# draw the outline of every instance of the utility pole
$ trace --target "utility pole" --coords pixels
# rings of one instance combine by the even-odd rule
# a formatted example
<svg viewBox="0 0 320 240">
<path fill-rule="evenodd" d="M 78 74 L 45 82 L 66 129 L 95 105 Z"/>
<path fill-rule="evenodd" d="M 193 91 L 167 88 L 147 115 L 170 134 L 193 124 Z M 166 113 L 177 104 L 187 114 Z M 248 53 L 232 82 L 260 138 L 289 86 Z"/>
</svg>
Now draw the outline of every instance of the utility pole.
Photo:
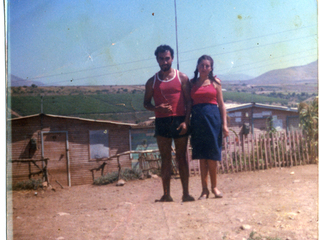
<svg viewBox="0 0 320 240">
<path fill-rule="evenodd" d="M 39 113 L 43 114 L 43 96 L 41 96 L 41 112 Z"/>
<path fill-rule="evenodd" d="M 176 0 L 174 0 L 175 14 L 175 24 L 176 40 L 176 48 L 177 64 L 177 68 L 179 71 L 179 58 L 178 51 L 179 53 L 178 48 L 178 39 L 177 24 L 177 15 L 176 4 Z"/>
</svg>

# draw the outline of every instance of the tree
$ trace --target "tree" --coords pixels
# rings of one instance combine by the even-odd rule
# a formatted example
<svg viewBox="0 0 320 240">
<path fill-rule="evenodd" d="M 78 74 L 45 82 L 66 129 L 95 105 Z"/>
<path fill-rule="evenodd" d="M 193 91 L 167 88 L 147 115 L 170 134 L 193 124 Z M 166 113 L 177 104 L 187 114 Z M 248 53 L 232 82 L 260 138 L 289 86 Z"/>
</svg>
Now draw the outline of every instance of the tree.
<svg viewBox="0 0 320 240">
<path fill-rule="evenodd" d="M 310 154 L 312 158 L 316 160 L 318 155 L 318 97 L 315 97 L 312 103 L 301 102 L 298 107 L 298 111 L 300 120 L 300 127 L 301 125 L 303 131 L 307 136 L 308 145 Z"/>
</svg>

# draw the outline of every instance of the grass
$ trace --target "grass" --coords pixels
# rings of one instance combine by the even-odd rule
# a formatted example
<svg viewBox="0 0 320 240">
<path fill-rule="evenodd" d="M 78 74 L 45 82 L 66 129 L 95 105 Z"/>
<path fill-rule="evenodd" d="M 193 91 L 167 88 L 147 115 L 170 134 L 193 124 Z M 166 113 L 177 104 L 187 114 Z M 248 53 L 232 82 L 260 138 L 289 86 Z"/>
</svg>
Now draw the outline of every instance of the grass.
<svg viewBox="0 0 320 240">
<path fill-rule="evenodd" d="M 126 114 L 148 112 L 143 106 L 144 92 L 136 92 L 138 93 L 98 94 L 89 94 L 65 95 L 43 96 L 43 113 L 48 114 L 67 116 L 81 116 L 85 118 L 91 116 L 100 116 L 106 114 L 122 113 L 118 120 L 126 119 Z M 41 113 L 41 96 L 10 96 L 8 103 L 8 108 L 18 113 L 22 116 L 26 116 Z M 258 95 L 252 95 L 247 93 L 237 92 L 224 92 L 224 99 L 226 101 L 231 100 L 240 103 L 255 102 L 272 104 L 271 103 L 277 102 L 285 105 L 289 102 L 284 99 L 269 97 Z"/>
<path fill-rule="evenodd" d="M 259 235 L 256 235 L 257 233 L 253 231 L 250 234 L 248 239 L 246 240 L 282 240 L 281 238 L 275 237 L 267 237 Z"/>
</svg>

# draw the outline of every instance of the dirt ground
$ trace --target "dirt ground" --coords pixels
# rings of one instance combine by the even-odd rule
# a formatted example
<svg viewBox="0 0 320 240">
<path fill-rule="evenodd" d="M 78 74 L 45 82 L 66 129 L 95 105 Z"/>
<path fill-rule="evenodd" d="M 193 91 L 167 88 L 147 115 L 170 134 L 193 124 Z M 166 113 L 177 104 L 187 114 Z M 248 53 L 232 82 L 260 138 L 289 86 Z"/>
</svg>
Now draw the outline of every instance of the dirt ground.
<svg viewBox="0 0 320 240">
<path fill-rule="evenodd" d="M 210 195 L 209 199 L 183 203 L 181 201 L 182 192 L 180 179 L 171 179 L 171 191 L 174 202 L 168 203 L 154 202 L 162 196 L 161 178 L 152 178 L 127 182 L 124 186 L 120 187 L 113 184 L 101 186 L 88 185 L 52 190 L 38 190 L 36 196 L 34 191 L 18 191 L 8 192 L 8 206 L 7 217 L 8 239 L 140 239 L 146 240 L 171 239 L 214 239 L 248 239 L 252 231 L 257 233 L 253 236 L 276 239 L 290 240 L 318 239 L 318 165 L 308 165 L 289 168 L 276 168 L 263 171 L 222 174 L 218 174 L 219 188 L 224 195 L 223 199 L 217 199 Z M 200 176 L 190 176 L 190 194 L 198 198 L 201 192 Z"/>
</svg>

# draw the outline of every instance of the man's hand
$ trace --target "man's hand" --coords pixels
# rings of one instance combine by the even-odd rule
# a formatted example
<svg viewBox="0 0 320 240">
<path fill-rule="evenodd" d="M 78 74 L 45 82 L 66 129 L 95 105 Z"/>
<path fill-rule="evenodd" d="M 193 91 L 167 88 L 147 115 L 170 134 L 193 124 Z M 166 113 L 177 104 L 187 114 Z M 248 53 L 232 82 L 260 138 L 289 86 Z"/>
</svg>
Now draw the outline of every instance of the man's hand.
<svg viewBox="0 0 320 240">
<path fill-rule="evenodd" d="M 188 127 L 186 123 L 184 122 L 182 122 L 177 129 L 177 130 L 181 130 L 179 134 L 179 135 L 183 135 L 187 133 Z"/>
<path fill-rule="evenodd" d="M 167 113 L 172 112 L 172 106 L 168 103 L 163 103 L 155 107 L 156 110 L 155 111 L 163 113 Z"/>
</svg>

